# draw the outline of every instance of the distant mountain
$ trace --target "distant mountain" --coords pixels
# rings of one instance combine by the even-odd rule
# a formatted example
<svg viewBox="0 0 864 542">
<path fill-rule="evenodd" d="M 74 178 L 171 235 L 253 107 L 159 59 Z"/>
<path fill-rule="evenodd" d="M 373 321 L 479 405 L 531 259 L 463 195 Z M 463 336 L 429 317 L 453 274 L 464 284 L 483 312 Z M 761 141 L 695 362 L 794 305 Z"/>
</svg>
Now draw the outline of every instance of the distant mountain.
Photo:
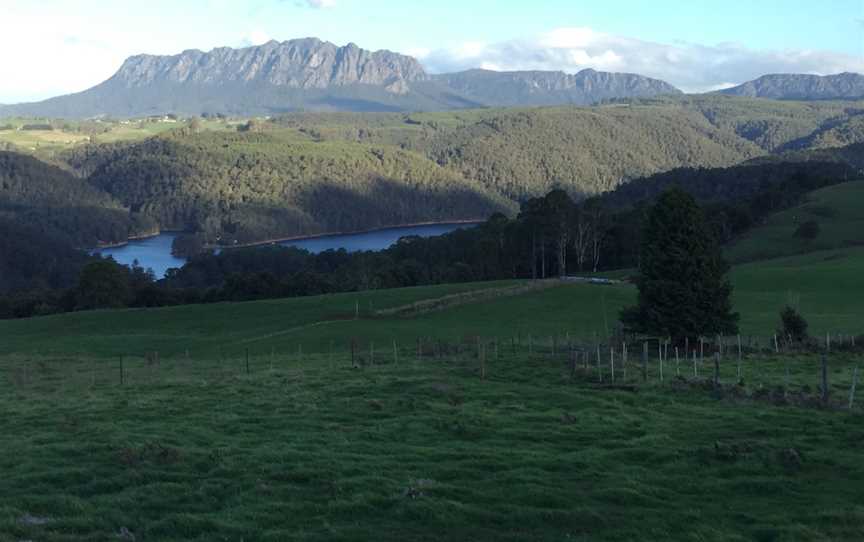
<svg viewBox="0 0 864 542">
<path fill-rule="evenodd" d="M 476 69 L 457 73 L 432 76 L 433 80 L 473 101 L 498 106 L 557 105 L 565 104 L 588 105 L 607 99 L 681 94 L 680 90 L 665 82 L 634 74 L 599 72 L 588 68 L 576 74 L 552 71 L 525 71 L 503 72 Z"/>
<path fill-rule="evenodd" d="M 20 115 L 75 118 L 105 115 L 126 117 L 171 113 L 192 114 L 213 113 L 269 115 L 302 110 L 327 111 L 389 111 L 440 110 L 492 106 L 576 104 L 585 105 L 609 98 L 645 97 L 681 93 L 669 84 L 637 75 L 605 73 L 588 70 L 572 75 L 559 72 L 496 72 L 474 70 L 453 74 L 429 75 L 415 58 L 387 51 L 367 51 L 351 43 L 342 47 L 313 38 L 280 42 L 272 41 L 260 46 L 239 49 L 219 48 L 206 52 L 191 49 L 174 56 L 141 55 L 130 57 L 110 79 L 88 90 L 35 103 L 0 106 L 0 116 Z"/>
<path fill-rule="evenodd" d="M 834 75 L 823 76 L 800 74 L 776 74 L 766 75 L 754 80 L 735 87 L 718 91 L 721 94 L 736 96 L 791 100 L 857 99 L 864 98 L 864 75 L 853 73 L 842 73 Z"/>
</svg>

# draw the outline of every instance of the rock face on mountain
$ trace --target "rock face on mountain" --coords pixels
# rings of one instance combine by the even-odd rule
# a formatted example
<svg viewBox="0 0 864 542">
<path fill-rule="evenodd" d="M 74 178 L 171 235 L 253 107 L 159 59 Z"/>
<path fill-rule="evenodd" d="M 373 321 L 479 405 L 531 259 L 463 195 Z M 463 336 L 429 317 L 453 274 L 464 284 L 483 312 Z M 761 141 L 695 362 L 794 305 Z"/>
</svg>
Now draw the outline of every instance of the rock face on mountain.
<svg viewBox="0 0 864 542">
<path fill-rule="evenodd" d="M 616 74 L 586 70 L 574 75 L 557 72 L 498 72 L 474 70 L 453 74 L 429 76 L 415 58 L 387 51 L 368 51 L 351 44 L 341 47 L 312 37 L 239 49 L 219 48 L 206 52 L 191 50 L 172 56 L 138 55 L 127 59 L 117 73 L 103 83 L 85 91 L 36 103 L 0 107 L 0 116 L 20 115 L 76 118 L 102 115 L 127 116 L 173 113 L 187 114 L 220 113 L 239 115 L 266 115 L 301 110 L 338 111 L 386 111 L 441 110 L 471 107 L 573 104 L 589 104 L 608 98 L 642 97 L 681 92 L 665 82 L 632 74 Z"/>
<path fill-rule="evenodd" d="M 132 88 L 161 83 L 215 85 L 229 83 L 266 84 L 301 89 L 318 89 L 359 84 L 393 87 L 395 92 L 405 91 L 408 82 L 425 79 L 426 75 L 422 67 L 414 58 L 387 51 L 368 52 L 351 43 L 343 47 L 312 38 L 282 42 L 271 41 L 261 46 L 240 49 L 218 48 L 206 53 L 196 50 L 189 50 L 174 56 L 139 55 L 127 59 L 120 69 L 107 83 L 119 84 Z"/>
<path fill-rule="evenodd" d="M 800 74 L 776 74 L 766 75 L 754 80 L 735 87 L 718 91 L 721 94 L 737 96 L 792 100 L 854 99 L 864 97 L 864 75 L 853 73 L 842 73 L 834 75 L 823 76 Z"/>
<path fill-rule="evenodd" d="M 634 74 L 601 72 L 590 69 L 583 70 L 575 74 L 552 71 L 525 71 L 503 72 L 476 69 L 457 73 L 433 76 L 434 80 L 472 100 L 498 106 L 545 105 L 567 104 L 588 105 L 605 99 L 631 97 L 648 97 L 667 94 L 681 94 L 680 90 L 663 81 Z"/>
</svg>

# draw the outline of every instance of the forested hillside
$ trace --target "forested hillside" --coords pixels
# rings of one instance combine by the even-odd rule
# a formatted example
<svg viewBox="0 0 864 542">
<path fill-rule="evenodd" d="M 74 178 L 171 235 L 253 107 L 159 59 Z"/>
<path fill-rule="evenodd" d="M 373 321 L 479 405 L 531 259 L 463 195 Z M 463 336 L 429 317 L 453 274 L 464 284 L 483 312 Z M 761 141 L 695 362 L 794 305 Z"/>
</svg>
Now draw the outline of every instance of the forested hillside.
<svg viewBox="0 0 864 542">
<path fill-rule="evenodd" d="M 577 199 L 609 191 L 631 179 L 680 168 L 727 167 L 753 159 L 805 149 L 828 148 L 864 139 L 860 126 L 864 107 L 860 102 L 796 103 L 713 96 L 633 100 L 587 108 L 492 109 L 436 113 L 321 114 L 300 112 L 269 120 L 251 120 L 232 132 L 200 131 L 191 125 L 145 141 L 77 147 L 65 156 L 72 168 L 127 207 L 156 221 L 161 228 L 199 232 L 207 242 L 229 245 L 297 235 L 358 230 L 405 223 L 483 218 L 496 211 L 512 213 L 521 202 L 561 187 Z"/>
<path fill-rule="evenodd" d="M 157 227 L 153 221 L 143 216 L 132 214 L 109 194 L 64 170 L 44 163 L 32 157 L 8 152 L 0 152 L 0 216 L 67 242 L 74 246 L 94 246 L 101 243 L 113 243 L 125 241 L 129 237 L 152 231 Z"/>
<path fill-rule="evenodd" d="M 70 157 L 70 164 L 89 173 L 90 183 L 116 197 L 133 210 L 153 218 L 164 228 L 201 232 L 209 242 L 226 244 L 243 243 L 296 235 L 338 231 L 353 231 L 389 225 L 486 217 L 495 211 L 514 211 L 514 204 L 483 185 L 440 166 L 421 155 L 392 146 L 329 142 L 320 142 L 285 131 L 271 130 L 262 133 L 252 132 L 187 134 L 181 133 L 133 144 L 121 144 L 87 149 Z"/>
</svg>

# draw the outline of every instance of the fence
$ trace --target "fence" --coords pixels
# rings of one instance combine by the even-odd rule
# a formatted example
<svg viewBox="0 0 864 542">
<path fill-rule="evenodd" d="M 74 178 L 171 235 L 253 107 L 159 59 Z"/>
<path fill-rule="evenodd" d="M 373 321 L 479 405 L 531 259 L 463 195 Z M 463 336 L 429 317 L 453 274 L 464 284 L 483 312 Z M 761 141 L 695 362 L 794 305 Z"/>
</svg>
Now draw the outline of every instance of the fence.
<svg viewBox="0 0 864 542">
<path fill-rule="evenodd" d="M 862 340 L 851 335 L 826 336 L 820 352 L 794 350 L 790 341 L 772 337 L 718 337 L 675 345 L 667 339 L 584 339 L 565 334 L 541 337 L 518 333 L 502 337 L 482 337 L 470 334 L 455 338 L 425 337 L 377 342 L 358 338 L 330 342 L 327 348 L 305 350 L 301 341 L 288 351 L 251 352 L 247 349 L 220 349 L 200 355 L 187 351 L 166 357 L 155 351 L 106 359 L 8 357 L 0 361 L 7 385 L 22 389 L 101 389 L 107 387 L 138 387 L 157 384 L 226 384 L 238 378 L 254 378 L 276 374 L 300 377 L 307 371 L 320 371 L 338 377 L 341 370 L 400 370 L 408 374 L 428 369 L 466 378 L 521 381 L 548 370 L 569 381 L 598 387 L 632 389 L 679 389 L 683 387 L 789 403 L 854 408 Z"/>
</svg>

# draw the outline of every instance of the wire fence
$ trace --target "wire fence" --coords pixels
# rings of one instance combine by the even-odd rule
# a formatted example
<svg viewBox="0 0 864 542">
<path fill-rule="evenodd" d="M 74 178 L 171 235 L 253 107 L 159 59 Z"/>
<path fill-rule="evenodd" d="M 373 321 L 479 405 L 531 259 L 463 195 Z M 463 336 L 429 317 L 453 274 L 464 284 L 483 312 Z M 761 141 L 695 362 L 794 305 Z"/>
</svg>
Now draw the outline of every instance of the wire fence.
<svg viewBox="0 0 864 542">
<path fill-rule="evenodd" d="M 483 337 L 469 334 L 451 339 L 428 337 L 382 343 L 357 338 L 330 342 L 327 348 L 305 352 L 301 341 L 286 351 L 252 352 L 248 349 L 219 350 L 198 355 L 189 351 L 164 357 L 157 351 L 107 358 L 10 356 L 0 359 L 2 379 L 8 389 L 56 392 L 128 387 L 139 388 L 155 385 L 204 385 L 221 384 L 276 375 L 298 379 L 311 372 L 338 380 L 343 371 L 398 371 L 407 375 L 424 371 L 444 372 L 451 376 L 503 382 L 518 382 L 539 374 L 556 374 L 559 381 L 585 384 L 597 388 L 630 390 L 653 389 L 675 390 L 696 389 L 723 396 L 733 396 L 786 404 L 855 409 L 860 363 L 864 351 L 860 337 L 833 335 L 817 351 L 774 337 L 718 337 L 677 344 L 663 338 L 578 339 L 568 334 L 541 337 L 517 334 L 500 337 Z"/>
</svg>

